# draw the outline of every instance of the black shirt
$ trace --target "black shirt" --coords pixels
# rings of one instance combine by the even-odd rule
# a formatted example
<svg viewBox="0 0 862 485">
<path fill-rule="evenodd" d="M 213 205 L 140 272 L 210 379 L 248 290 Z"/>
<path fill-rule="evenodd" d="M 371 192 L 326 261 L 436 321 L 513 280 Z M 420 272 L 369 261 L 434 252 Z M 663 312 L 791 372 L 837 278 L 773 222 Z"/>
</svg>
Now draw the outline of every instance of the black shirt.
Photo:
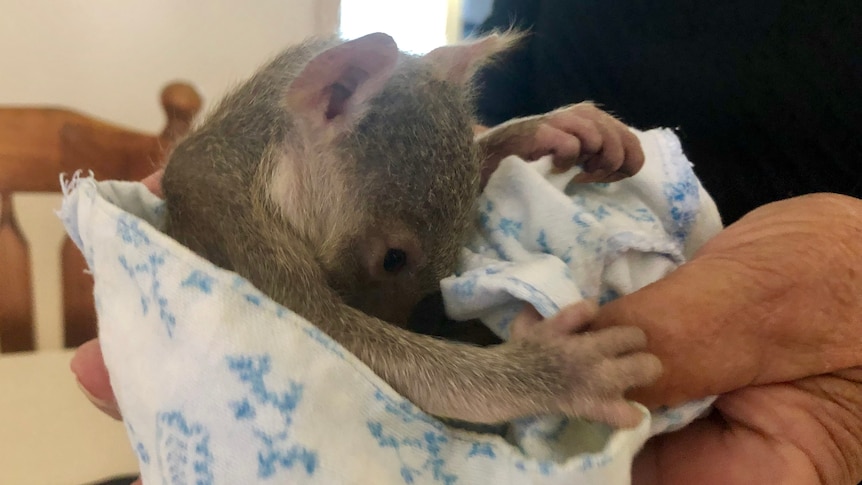
<svg viewBox="0 0 862 485">
<path fill-rule="evenodd" d="M 835 192 L 862 197 L 862 6 L 860 0 L 728 0 L 721 2 L 698 0 L 498 0 L 491 15 L 479 30 L 517 26 L 532 33 L 519 49 L 480 74 L 479 112 L 481 121 L 492 125 L 517 116 L 540 113 L 571 103 L 592 99 L 630 125 L 643 129 L 660 126 L 677 128 L 688 155 L 707 190 L 713 195 L 727 224 L 766 202 L 811 192 Z"/>
</svg>

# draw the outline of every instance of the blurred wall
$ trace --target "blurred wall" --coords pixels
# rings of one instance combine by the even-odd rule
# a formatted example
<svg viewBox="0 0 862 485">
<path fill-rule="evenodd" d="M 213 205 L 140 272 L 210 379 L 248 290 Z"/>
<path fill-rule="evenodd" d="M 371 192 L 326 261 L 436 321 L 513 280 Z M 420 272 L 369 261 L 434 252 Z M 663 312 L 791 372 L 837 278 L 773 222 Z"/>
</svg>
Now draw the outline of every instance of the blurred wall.
<svg viewBox="0 0 862 485">
<path fill-rule="evenodd" d="M 337 24 L 337 0 L 256 0 L 248 2 L 220 0 L 28 0 L 0 0 L 0 104 L 53 104 L 67 106 L 121 125 L 151 132 L 159 132 L 164 122 L 158 97 L 161 87 L 171 80 L 182 79 L 194 83 L 204 97 L 204 108 L 282 47 L 317 32 L 333 31 Z M 59 205 L 59 196 L 39 194 L 22 194 L 15 199 L 18 219 L 30 243 L 36 296 L 37 344 L 40 349 L 62 348 L 59 266 L 58 252 L 63 230 L 53 212 Z"/>
</svg>

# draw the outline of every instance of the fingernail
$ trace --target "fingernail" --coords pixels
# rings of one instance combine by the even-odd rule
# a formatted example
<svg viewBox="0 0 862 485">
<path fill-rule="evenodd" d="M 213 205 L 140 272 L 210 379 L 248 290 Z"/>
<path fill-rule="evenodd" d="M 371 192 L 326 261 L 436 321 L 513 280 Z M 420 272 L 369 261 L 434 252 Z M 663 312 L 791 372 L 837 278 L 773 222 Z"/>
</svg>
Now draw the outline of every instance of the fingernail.
<svg viewBox="0 0 862 485">
<path fill-rule="evenodd" d="M 81 352 L 76 351 L 73 355 L 69 363 L 70 368 L 73 373 L 76 377 L 81 374 L 82 356 Z"/>
<path fill-rule="evenodd" d="M 114 403 L 97 398 L 76 378 L 76 384 L 81 391 L 89 401 L 104 413 L 117 420 L 121 420 L 122 418 L 115 403 Z"/>
</svg>

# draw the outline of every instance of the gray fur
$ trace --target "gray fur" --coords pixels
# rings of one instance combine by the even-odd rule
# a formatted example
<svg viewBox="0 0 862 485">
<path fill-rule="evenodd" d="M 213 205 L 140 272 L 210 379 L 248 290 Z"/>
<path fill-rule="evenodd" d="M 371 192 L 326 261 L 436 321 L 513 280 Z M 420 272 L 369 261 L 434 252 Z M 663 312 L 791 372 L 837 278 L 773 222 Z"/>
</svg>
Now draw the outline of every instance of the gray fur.
<svg viewBox="0 0 862 485">
<path fill-rule="evenodd" d="M 399 392 L 431 414 L 473 422 L 494 423 L 521 416 L 548 413 L 581 414 L 617 424 L 632 424 L 636 415 L 618 408 L 623 390 L 652 380 L 658 372 L 654 357 L 633 353 L 645 345 L 643 334 L 635 329 L 612 337 L 621 343 L 610 356 L 592 350 L 602 334 L 563 337 L 542 332 L 498 346 L 482 348 L 411 333 L 399 327 L 421 297 L 438 289 L 439 280 L 452 272 L 460 247 L 471 226 L 472 208 L 479 190 L 480 154 L 472 142 L 470 88 L 441 78 L 427 59 L 402 54 L 384 87 L 371 98 L 362 117 L 344 134 L 323 142 L 301 128 L 300 116 L 285 107 L 284 92 L 312 58 L 341 41 L 314 40 L 289 48 L 224 99 L 201 126 L 175 148 L 162 179 L 168 212 L 168 234 L 215 264 L 240 274 L 276 301 L 306 318 L 358 357 Z M 367 259 L 379 240 L 414 242 L 422 261 L 397 275 L 369 273 Z M 273 177 L 284 163 L 294 167 L 287 192 L 303 196 L 282 207 L 271 195 Z M 335 220 L 334 227 L 320 227 L 318 219 Z"/>
</svg>

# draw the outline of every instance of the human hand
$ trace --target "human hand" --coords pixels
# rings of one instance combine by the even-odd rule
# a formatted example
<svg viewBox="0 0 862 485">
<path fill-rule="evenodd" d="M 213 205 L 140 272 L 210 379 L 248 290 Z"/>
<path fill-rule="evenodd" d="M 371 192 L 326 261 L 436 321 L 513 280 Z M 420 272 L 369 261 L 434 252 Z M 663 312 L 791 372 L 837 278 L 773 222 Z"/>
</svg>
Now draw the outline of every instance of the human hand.
<svg viewBox="0 0 862 485">
<path fill-rule="evenodd" d="M 804 196 L 769 204 L 752 212 L 711 239 L 686 263 L 666 277 L 631 294 L 603 306 L 593 325 L 598 326 L 635 324 L 647 332 L 651 348 L 661 359 L 666 369 L 658 383 L 632 395 L 649 406 L 672 404 L 708 395 L 725 393 L 747 385 L 760 385 L 786 382 L 862 365 L 862 329 L 859 324 L 862 313 L 862 225 L 862 200 L 838 195 L 821 194 Z"/>
<path fill-rule="evenodd" d="M 120 411 L 111 386 L 107 369 L 105 365 L 98 340 L 94 339 L 84 343 L 77 349 L 70 363 L 70 367 L 84 395 L 100 410 L 109 416 L 117 420 L 121 419 Z M 130 485 L 143 485 L 140 478 Z"/>
<path fill-rule="evenodd" d="M 830 485 L 856 485 L 862 478 L 862 368 L 854 368 L 825 375 L 810 377 L 791 382 L 754 386 L 741 384 L 740 388 L 721 395 L 714 404 L 712 414 L 678 431 L 652 438 L 635 458 L 632 471 L 633 485 L 687 485 L 693 483 L 709 485 L 746 485 L 756 483 L 795 485 L 825 484 Z M 522 325 L 539 324 L 542 318 L 533 310 L 528 308 L 517 317 Z M 717 340 L 716 349 L 703 357 L 721 357 L 721 352 L 734 353 Z M 700 376 L 700 381 L 709 381 L 714 375 Z"/>
<path fill-rule="evenodd" d="M 633 485 L 684 485 L 695 483 L 706 485 L 746 485 L 758 483 L 792 485 L 855 485 L 862 480 L 862 367 L 810 377 L 786 383 L 742 387 L 722 395 L 715 401 L 713 414 L 676 432 L 653 437 L 635 458 L 632 471 Z"/>
<path fill-rule="evenodd" d="M 479 130 L 475 139 L 485 158 L 482 176 L 483 186 L 503 158 L 510 155 L 516 155 L 526 160 L 535 160 L 547 155 L 553 155 L 553 164 L 558 171 L 565 171 L 578 164 L 584 170 L 572 180 L 577 183 L 617 181 L 637 173 L 644 164 L 644 154 L 638 139 L 625 124 L 590 103 L 585 102 L 564 107 L 542 115 L 514 119 L 487 130 Z"/>
<path fill-rule="evenodd" d="M 862 200 L 832 195 L 812 195 L 770 204 L 753 212 L 706 243 L 691 261 L 661 280 L 602 307 L 593 326 L 636 324 L 648 333 L 650 350 L 659 356 L 666 371 L 655 385 L 633 391 L 630 396 L 652 407 L 719 394 L 712 415 L 679 431 L 652 439 L 634 460 L 634 484 L 738 484 L 763 483 L 802 484 L 855 484 L 862 479 L 862 368 L 862 330 L 859 326 L 862 302 Z"/>
</svg>

